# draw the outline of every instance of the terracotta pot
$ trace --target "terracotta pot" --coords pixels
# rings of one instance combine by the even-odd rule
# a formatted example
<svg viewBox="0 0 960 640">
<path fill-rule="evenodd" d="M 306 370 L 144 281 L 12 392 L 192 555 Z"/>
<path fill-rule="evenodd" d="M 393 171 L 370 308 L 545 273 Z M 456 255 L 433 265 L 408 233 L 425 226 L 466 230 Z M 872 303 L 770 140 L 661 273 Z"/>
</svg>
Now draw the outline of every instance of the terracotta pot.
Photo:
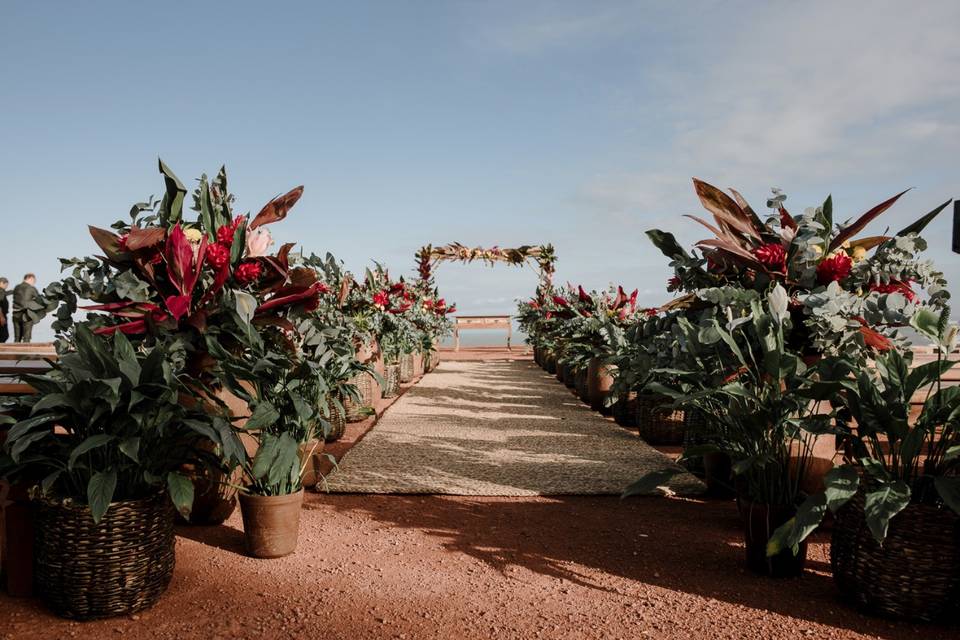
<svg viewBox="0 0 960 640">
<path fill-rule="evenodd" d="M 288 555 L 296 550 L 299 532 L 300 514 L 303 498 L 303 489 L 295 493 L 277 496 L 264 496 L 249 494 L 240 494 L 240 504 L 244 527 L 244 533 L 247 551 L 251 556 L 259 558 L 278 558 Z"/>
<path fill-rule="evenodd" d="M 614 383 L 614 378 L 613 373 L 617 370 L 614 366 L 606 364 L 599 358 L 594 358 L 589 361 L 587 372 L 588 393 L 590 405 L 593 410 L 606 414 L 610 412 L 610 408 L 605 405 L 605 401 Z"/>
<path fill-rule="evenodd" d="M 772 557 L 768 557 L 766 551 L 768 541 L 775 530 L 796 515 L 796 508 L 790 505 L 767 505 L 741 499 L 741 514 L 744 530 L 747 567 L 755 573 L 771 577 L 793 577 L 802 575 L 806 559 L 807 543 L 800 543 L 797 555 L 791 549 L 786 549 Z"/>
</svg>

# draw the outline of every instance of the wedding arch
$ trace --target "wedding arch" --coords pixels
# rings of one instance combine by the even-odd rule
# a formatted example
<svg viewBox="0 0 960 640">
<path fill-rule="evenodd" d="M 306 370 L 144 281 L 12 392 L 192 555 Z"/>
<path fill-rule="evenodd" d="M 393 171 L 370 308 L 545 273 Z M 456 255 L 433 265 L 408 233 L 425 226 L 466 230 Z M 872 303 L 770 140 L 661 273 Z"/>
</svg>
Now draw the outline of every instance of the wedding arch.
<svg viewBox="0 0 960 640">
<path fill-rule="evenodd" d="M 515 248 L 501 248 L 497 246 L 489 248 L 477 247 L 471 248 L 456 242 L 441 246 L 426 245 L 417 252 L 416 257 L 420 279 L 424 281 L 432 281 L 434 267 L 443 262 L 460 262 L 465 263 L 482 262 L 491 267 L 497 264 L 505 264 L 511 266 L 530 266 L 538 271 L 539 289 L 546 291 L 552 289 L 552 280 L 555 269 L 556 254 L 552 244 L 536 245 L 526 245 Z"/>
</svg>

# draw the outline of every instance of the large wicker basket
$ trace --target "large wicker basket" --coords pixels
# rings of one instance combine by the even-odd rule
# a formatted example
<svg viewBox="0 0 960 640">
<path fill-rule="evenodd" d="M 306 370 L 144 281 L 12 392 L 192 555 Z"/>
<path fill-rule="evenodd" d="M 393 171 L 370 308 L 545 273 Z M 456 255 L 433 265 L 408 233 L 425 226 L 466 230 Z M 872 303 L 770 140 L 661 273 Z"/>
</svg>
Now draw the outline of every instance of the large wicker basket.
<svg viewBox="0 0 960 640">
<path fill-rule="evenodd" d="M 395 397 L 399 394 L 400 378 L 400 364 L 386 364 L 384 367 L 384 385 L 382 389 L 382 394 L 383 398 L 390 398 Z"/>
<path fill-rule="evenodd" d="M 327 420 L 330 426 L 330 430 L 324 437 L 324 442 L 333 442 L 339 440 L 345 434 L 346 424 L 346 420 L 343 411 L 338 404 L 332 397 L 327 400 L 328 413 Z"/>
<path fill-rule="evenodd" d="M 415 376 L 415 372 L 414 357 L 412 353 L 410 354 L 405 354 L 401 356 L 399 364 L 399 381 L 402 383 L 408 383 L 412 381 Z"/>
<path fill-rule="evenodd" d="M 158 493 L 152 498 L 114 502 L 98 524 L 94 523 L 87 506 L 66 506 L 40 502 L 35 514 L 35 582 L 39 595 L 50 609 L 64 617 L 85 620 L 130 614 L 153 606 L 167 588 L 172 576 L 175 560 L 174 509 L 166 494 Z"/>
<path fill-rule="evenodd" d="M 888 532 L 882 546 L 876 542 L 866 523 L 864 513 L 865 498 L 861 491 L 837 512 L 832 535 L 831 558 L 834 579 L 842 595 L 870 613 L 913 620 L 930 621 L 945 616 L 960 598 L 960 517 L 948 509 L 927 505 L 909 505 L 890 520 Z"/>
<path fill-rule="evenodd" d="M 639 435 L 650 445 L 678 445 L 684 442 L 684 412 L 681 410 L 669 408 L 670 400 L 666 397 L 655 394 L 640 393 L 637 397 L 636 405 L 637 409 L 637 424 Z"/>
<path fill-rule="evenodd" d="M 374 407 L 375 401 L 374 397 L 375 389 L 374 378 L 369 373 L 362 373 L 355 376 L 349 380 L 350 384 L 354 385 L 359 396 L 359 400 L 355 400 L 349 396 L 344 395 L 343 400 L 347 422 L 357 422 L 362 421 L 368 417 L 370 408 Z"/>
<path fill-rule="evenodd" d="M 545 356 L 544 359 L 545 364 L 544 368 L 547 373 L 554 376 L 557 372 L 557 361 L 556 357 L 553 353 L 548 351 Z"/>
</svg>

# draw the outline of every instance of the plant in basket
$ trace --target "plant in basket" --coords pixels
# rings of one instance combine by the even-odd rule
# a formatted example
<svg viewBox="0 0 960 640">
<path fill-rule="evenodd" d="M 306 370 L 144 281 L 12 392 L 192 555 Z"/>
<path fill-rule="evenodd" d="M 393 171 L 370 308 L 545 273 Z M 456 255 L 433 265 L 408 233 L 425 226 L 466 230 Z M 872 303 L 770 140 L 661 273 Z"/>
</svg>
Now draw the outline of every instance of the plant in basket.
<svg viewBox="0 0 960 640">
<path fill-rule="evenodd" d="M 796 517 L 777 530 L 769 542 L 769 554 L 793 550 L 816 528 L 828 511 L 835 515 L 830 555 L 835 579 L 842 595 L 871 613 L 918 620 L 930 620 L 950 614 L 960 591 L 960 386 L 946 386 L 942 377 L 957 364 L 947 356 L 955 350 L 958 327 L 948 324 L 948 310 L 920 309 L 913 318 L 912 327 L 935 343 L 936 359 L 917 365 L 913 353 L 891 350 L 877 357 L 874 368 L 864 369 L 843 356 L 834 360 L 831 373 L 818 383 L 820 394 L 834 403 L 846 452 L 845 461 L 827 474 L 825 490 L 807 498 Z"/>
<path fill-rule="evenodd" d="M 84 323 L 79 323 L 50 373 L 23 377 L 38 393 L 18 398 L 6 408 L 12 422 L 0 461 L 0 476 L 36 487 L 36 583 L 40 596 L 57 614 L 84 619 L 126 614 L 152 606 L 167 587 L 174 567 L 174 507 L 188 515 L 195 494 L 190 478 L 180 472 L 184 465 L 218 465 L 219 460 L 197 445 L 204 437 L 213 440 L 229 459 L 238 459 L 242 448 L 226 420 L 214 420 L 178 401 L 183 390 L 163 346 L 135 347 L 121 331 L 109 337 L 95 335 Z"/>
<path fill-rule="evenodd" d="M 652 382 L 649 387 L 709 416 L 715 430 L 713 441 L 685 453 L 690 456 L 720 450 L 731 458 L 736 479 L 745 536 L 747 565 L 754 572 L 772 576 L 797 575 L 802 572 L 805 548 L 795 555 L 789 551 L 767 557 L 766 543 L 773 530 L 792 517 L 801 499 L 801 481 L 815 435 L 830 432 L 830 416 L 821 412 L 818 403 L 809 401 L 809 390 L 817 379 L 816 371 L 786 344 L 791 322 L 785 290 L 776 284 L 764 302 L 753 300 L 748 313 L 731 318 L 724 326 L 716 320 L 706 327 L 697 329 L 683 318 L 679 323 L 693 352 L 722 351 L 727 373 L 721 385 L 704 384 L 700 371 L 665 370 L 657 372 L 677 377 L 684 390 L 680 390 Z M 627 489 L 625 496 L 645 492 L 662 480 L 652 473 Z"/>
<path fill-rule="evenodd" d="M 234 196 L 228 191 L 226 170 L 222 168 L 212 182 L 202 175 L 192 196 L 195 219 L 186 218 L 184 207 L 187 189 L 163 162 L 158 163 L 166 185 L 164 199 L 141 202 L 131 208 L 129 220 L 117 221 L 109 230 L 90 226 L 91 235 L 102 252 L 101 256 L 60 260 L 70 274 L 47 289 L 48 297 L 60 301 L 54 328 L 63 340 L 69 341 L 75 312 L 79 308 L 88 312 L 87 321 L 97 335 L 125 334 L 134 345 L 163 345 L 182 386 L 183 401 L 209 409 L 209 422 L 222 418 L 231 420 L 244 410 L 235 406 L 239 401 L 222 390 L 217 361 L 245 347 L 237 337 L 247 330 L 242 316 L 249 316 L 254 327 L 269 326 L 284 308 L 317 298 L 320 284 L 311 270 L 290 268 L 289 255 L 293 244 L 284 244 L 274 255 L 269 252 L 273 239 L 265 226 L 283 219 L 302 194 L 302 186 L 268 202 L 255 217 L 234 214 Z M 235 499 L 233 490 L 220 490 L 232 475 L 228 460 L 211 440 L 203 446 L 221 453 L 224 463 L 218 473 L 210 475 L 201 492 L 203 515 L 220 522 L 232 510 Z"/>
</svg>

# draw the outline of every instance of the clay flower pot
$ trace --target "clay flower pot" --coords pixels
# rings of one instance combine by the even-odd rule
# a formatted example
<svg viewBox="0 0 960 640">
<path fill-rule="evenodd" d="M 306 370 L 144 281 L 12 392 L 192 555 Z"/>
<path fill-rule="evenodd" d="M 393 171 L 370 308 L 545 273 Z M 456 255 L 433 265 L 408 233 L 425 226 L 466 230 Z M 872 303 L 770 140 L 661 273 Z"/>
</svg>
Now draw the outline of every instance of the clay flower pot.
<svg viewBox="0 0 960 640">
<path fill-rule="evenodd" d="M 590 405 L 593 410 L 606 414 L 610 412 L 609 408 L 605 406 L 605 401 L 610 392 L 614 382 L 613 372 L 615 371 L 615 367 L 605 364 L 601 358 L 594 358 L 589 361 L 587 372 L 588 393 Z"/>
<path fill-rule="evenodd" d="M 303 489 L 296 493 L 276 496 L 263 496 L 245 493 L 240 495 L 240 504 L 244 527 L 244 533 L 247 551 L 251 556 L 259 558 L 278 558 L 288 555 L 296 550 L 299 531 L 300 514 L 303 498 Z"/>
</svg>

